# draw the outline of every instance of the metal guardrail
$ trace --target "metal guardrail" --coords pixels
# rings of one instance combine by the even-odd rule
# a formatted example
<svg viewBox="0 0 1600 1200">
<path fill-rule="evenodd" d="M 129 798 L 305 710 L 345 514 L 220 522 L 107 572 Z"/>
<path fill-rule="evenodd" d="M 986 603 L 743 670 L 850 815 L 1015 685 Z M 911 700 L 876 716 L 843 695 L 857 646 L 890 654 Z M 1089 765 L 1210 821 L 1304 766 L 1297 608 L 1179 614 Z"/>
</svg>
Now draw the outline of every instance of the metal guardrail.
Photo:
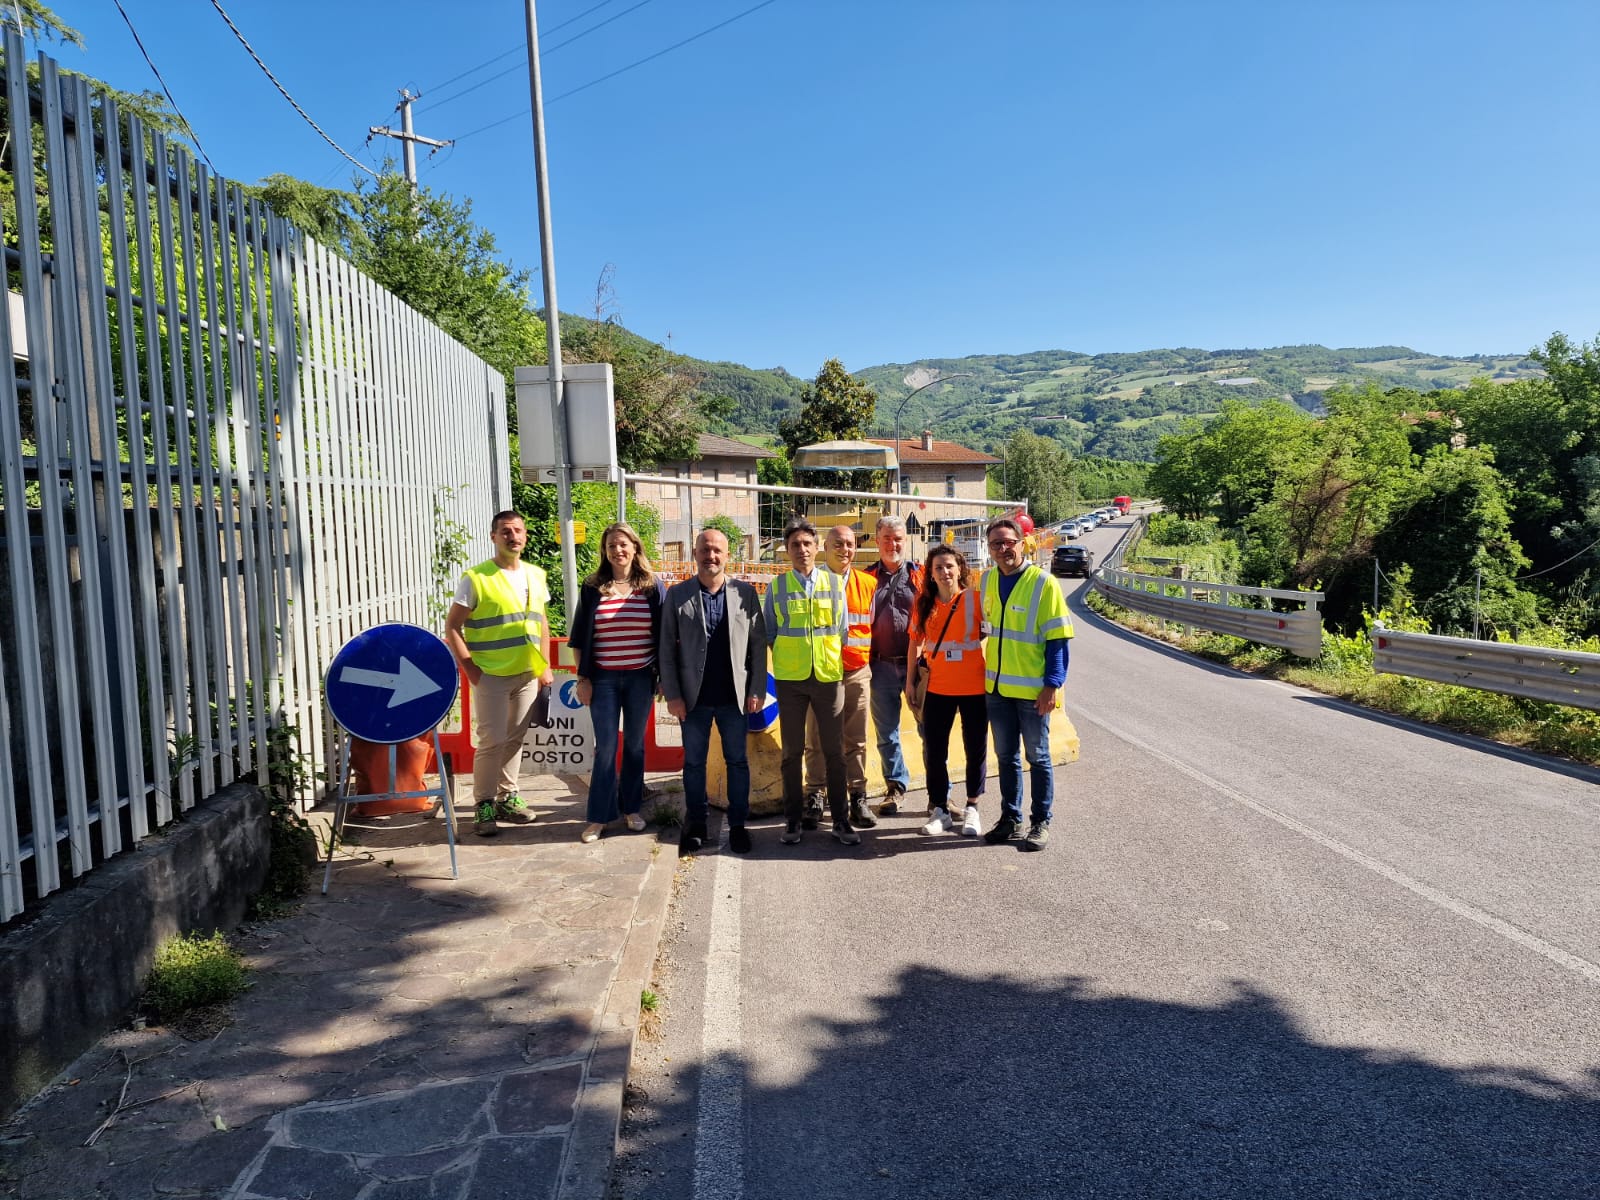
<svg viewBox="0 0 1600 1200">
<path fill-rule="evenodd" d="M 1600 710 L 1600 654 L 1518 644 L 1493 642 L 1392 630 L 1375 621 L 1371 632 L 1374 670 L 1593 710 Z"/>
<path fill-rule="evenodd" d="M 1323 593 L 1260 588 L 1143 575 L 1110 566 L 1095 572 L 1090 585 L 1109 600 L 1125 608 L 1210 631 L 1240 637 L 1253 642 L 1285 648 L 1302 658 L 1315 658 L 1321 653 L 1322 625 L 1318 604 L 1325 598 Z M 1304 607 L 1293 611 L 1275 611 L 1269 608 L 1238 606 L 1237 600 L 1297 601 Z"/>
</svg>

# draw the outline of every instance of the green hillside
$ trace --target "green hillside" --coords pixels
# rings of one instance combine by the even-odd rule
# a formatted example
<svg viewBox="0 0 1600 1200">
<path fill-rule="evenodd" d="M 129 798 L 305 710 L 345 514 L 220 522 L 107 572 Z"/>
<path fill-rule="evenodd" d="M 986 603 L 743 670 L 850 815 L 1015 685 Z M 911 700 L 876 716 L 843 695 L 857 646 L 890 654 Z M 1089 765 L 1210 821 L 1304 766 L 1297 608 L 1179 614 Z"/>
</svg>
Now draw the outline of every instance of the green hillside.
<svg viewBox="0 0 1600 1200">
<path fill-rule="evenodd" d="M 1539 368 L 1524 355 L 1483 355 L 1461 358 L 1425 354 L 1402 346 L 1330 349 L 1316 344 L 1257 350 L 1179 348 L 1093 355 L 1069 351 L 1041 351 L 1016 355 L 985 355 L 873 366 L 854 372 L 880 394 L 873 435 L 892 436 L 896 408 L 910 389 L 903 381 L 914 372 L 969 375 L 920 392 L 904 406 L 900 433 L 909 438 L 928 426 L 940 437 L 995 452 L 1019 426 L 1053 438 L 1075 454 L 1148 462 L 1160 437 L 1177 429 L 1186 418 L 1219 412 L 1223 399 L 1288 399 L 1313 412 L 1320 409 L 1322 393 L 1337 385 L 1359 386 L 1369 381 L 1423 391 L 1461 387 L 1476 376 L 1502 381 L 1539 375 Z M 780 370 L 758 370 L 735 364 L 687 360 L 702 377 L 702 392 L 731 397 L 737 404 L 724 423 L 729 433 L 772 434 L 780 418 L 796 410 L 805 381 Z"/>
</svg>

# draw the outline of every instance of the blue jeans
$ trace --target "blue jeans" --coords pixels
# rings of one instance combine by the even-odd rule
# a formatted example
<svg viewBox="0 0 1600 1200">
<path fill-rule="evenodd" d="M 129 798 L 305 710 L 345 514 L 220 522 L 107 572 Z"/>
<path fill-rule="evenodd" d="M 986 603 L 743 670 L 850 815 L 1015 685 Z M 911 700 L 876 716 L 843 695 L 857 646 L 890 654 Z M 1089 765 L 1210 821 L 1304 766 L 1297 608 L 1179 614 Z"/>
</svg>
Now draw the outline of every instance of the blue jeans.
<svg viewBox="0 0 1600 1200">
<path fill-rule="evenodd" d="M 902 661 L 880 659 L 871 663 L 870 708 L 885 783 L 898 783 L 902 789 L 908 789 L 910 780 L 900 742 L 900 715 L 906 681 L 906 664 Z"/>
<path fill-rule="evenodd" d="M 592 694 L 590 707 L 595 741 L 595 758 L 587 801 L 587 820 L 591 823 L 609 823 L 621 814 L 637 813 L 642 806 L 646 728 L 653 718 L 652 704 L 655 682 L 650 669 L 616 671 L 596 668 L 591 676 Z M 620 722 L 623 745 L 620 782 L 616 765 Z"/>
<path fill-rule="evenodd" d="M 709 750 L 711 727 L 714 720 L 721 737 L 721 745 L 727 773 L 728 825 L 734 828 L 745 826 L 749 808 L 750 774 L 746 750 L 746 742 L 749 730 L 744 709 L 738 703 L 712 707 L 700 706 L 690 710 L 681 723 L 684 758 L 683 776 L 687 818 L 690 823 L 705 823 L 708 813 L 706 764 Z"/>
<path fill-rule="evenodd" d="M 996 753 L 1003 817 L 1021 823 L 1021 760 L 1024 751 L 1030 768 L 1031 821 L 1050 822 L 1053 804 L 1053 769 L 1050 756 L 1048 715 L 1039 715 L 1033 699 L 1019 699 L 988 693 L 986 699 L 989 726 Z"/>
</svg>

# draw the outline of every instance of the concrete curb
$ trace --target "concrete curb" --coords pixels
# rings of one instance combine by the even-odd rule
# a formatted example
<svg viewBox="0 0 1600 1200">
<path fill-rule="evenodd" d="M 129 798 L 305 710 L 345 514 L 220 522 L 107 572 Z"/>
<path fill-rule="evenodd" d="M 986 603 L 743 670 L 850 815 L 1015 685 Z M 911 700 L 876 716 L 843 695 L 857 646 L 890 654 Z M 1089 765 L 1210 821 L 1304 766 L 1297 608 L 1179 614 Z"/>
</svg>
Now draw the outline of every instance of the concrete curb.
<svg viewBox="0 0 1600 1200">
<path fill-rule="evenodd" d="M 556 1200 L 603 1200 L 609 1189 L 611 1170 L 617 1147 L 626 1084 L 635 1042 L 638 1036 L 641 992 L 648 984 L 659 947 L 672 894 L 672 885 L 678 857 L 670 842 L 658 841 L 616 971 L 601 1012 L 599 1032 L 583 1073 Z"/>
</svg>

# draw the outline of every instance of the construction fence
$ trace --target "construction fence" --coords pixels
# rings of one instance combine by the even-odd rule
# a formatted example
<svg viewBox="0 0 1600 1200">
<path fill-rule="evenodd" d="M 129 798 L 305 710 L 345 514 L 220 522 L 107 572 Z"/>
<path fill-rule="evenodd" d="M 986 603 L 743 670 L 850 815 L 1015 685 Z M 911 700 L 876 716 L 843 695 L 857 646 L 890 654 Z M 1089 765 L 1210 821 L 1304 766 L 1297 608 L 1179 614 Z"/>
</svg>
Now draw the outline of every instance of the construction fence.
<svg viewBox="0 0 1600 1200">
<path fill-rule="evenodd" d="M 486 530 L 490 513 L 510 505 L 504 377 L 330 252 L 42 55 L 30 71 L 20 38 L 8 31 L 3 44 L 3 225 L 8 303 L 0 308 L 0 382 L 15 398 L 0 414 L 0 754 L 0 920 L 10 920 L 234 780 L 272 781 L 307 802 L 332 761 L 333 732 L 324 714 L 321 676 L 336 650 L 355 633 L 387 620 L 434 626 L 455 567 L 442 548 L 458 530 Z"/>
</svg>

